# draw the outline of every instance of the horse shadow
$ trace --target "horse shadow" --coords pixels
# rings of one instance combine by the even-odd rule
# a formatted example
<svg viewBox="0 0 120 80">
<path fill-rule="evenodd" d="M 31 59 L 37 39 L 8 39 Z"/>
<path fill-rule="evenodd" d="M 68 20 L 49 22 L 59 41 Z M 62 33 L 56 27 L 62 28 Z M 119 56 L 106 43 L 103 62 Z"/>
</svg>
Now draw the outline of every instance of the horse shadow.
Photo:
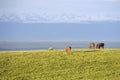
<svg viewBox="0 0 120 80">
<path fill-rule="evenodd" d="M 83 51 L 86 52 L 99 52 L 101 50 L 85 50 L 87 51 Z"/>
</svg>

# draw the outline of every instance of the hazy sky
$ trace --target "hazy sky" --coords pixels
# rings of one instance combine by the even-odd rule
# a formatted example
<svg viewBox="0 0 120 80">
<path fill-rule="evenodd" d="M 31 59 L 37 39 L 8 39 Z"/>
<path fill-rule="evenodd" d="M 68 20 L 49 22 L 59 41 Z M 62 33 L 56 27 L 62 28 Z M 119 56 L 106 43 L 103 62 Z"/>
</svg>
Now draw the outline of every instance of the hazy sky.
<svg viewBox="0 0 120 80">
<path fill-rule="evenodd" d="M 120 41 L 120 23 L 118 22 L 95 22 L 93 23 L 63 23 L 55 23 L 57 24 L 47 23 L 42 24 L 36 23 L 29 23 L 25 24 L 19 23 L 10 23 L 4 24 L 6 23 L 0 23 L 1 27 L 0 32 L 0 40 L 5 41 L 3 40 L 12 41 L 31 41 L 48 40 L 89 40 L 93 41 L 96 40 L 101 41 L 105 40 L 110 41 Z"/>
<path fill-rule="evenodd" d="M 42 40 L 115 40 L 120 41 L 120 36 L 119 38 L 120 30 L 120 0 L 0 0 L 0 40 L 9 40 L 13 41 L 18 40 L 16 41 L 23 40 L 35 40 L 33 41 Z"/>
</svg>

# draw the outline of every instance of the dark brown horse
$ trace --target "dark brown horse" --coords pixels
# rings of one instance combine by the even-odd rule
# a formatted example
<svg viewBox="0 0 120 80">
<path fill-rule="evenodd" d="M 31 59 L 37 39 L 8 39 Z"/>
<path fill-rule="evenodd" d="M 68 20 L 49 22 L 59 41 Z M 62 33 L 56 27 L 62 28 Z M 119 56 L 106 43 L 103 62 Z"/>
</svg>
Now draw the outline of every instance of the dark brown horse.
<svg viewBox="0 0 120 80">
<path fill-rule="evenodd" d="M 96 48 L 96 49 L 100 49 L 100 48 L 104 49 L 104 43 L 97 43 Z"/>
<path fill-rule="evenodd" d="M 90 50 L 92 48 L 95 48 L 95 43 L 90 43 L 89 46 Z"/>
<path fill-rule="evenodd" d="M 66 49 L 66 53 L 69 54 L 70 54 L 71 50 L 71 46 L 67 46 Z"/>
</svg>

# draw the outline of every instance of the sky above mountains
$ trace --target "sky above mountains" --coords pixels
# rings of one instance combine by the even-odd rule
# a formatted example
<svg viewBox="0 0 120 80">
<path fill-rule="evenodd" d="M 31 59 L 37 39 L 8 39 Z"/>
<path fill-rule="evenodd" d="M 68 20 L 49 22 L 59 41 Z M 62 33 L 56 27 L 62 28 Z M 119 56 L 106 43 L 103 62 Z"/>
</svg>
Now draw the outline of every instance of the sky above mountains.
<svg viewBox="0 0 120 80">
<path fill-rule="evenodd" d="M 10 0 L 12 1 L 6 0 L 0 0 L 0 22 L 14 22 L 31 23 L 60 23 L 60 22 L 64 23 L 68 22 L 77 23 L 84 21 L 120 21 L 120 0 Z"/>
</svg>

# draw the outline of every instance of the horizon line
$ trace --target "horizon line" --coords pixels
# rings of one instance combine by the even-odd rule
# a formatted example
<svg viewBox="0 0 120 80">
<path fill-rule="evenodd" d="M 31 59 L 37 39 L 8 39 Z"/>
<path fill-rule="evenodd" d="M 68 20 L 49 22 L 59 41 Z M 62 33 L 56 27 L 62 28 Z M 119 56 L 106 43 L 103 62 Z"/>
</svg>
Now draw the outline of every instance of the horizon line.
<svg viewBox="0 0 120 80">
<path fill-rule="evenodd" d="M 103 42 L 101 41 L 106 42 L 120 42 L 120 40 L 0 40 L 0 42 L 73 42 L 80 41 L 93 42 Z"/>
</svg>

